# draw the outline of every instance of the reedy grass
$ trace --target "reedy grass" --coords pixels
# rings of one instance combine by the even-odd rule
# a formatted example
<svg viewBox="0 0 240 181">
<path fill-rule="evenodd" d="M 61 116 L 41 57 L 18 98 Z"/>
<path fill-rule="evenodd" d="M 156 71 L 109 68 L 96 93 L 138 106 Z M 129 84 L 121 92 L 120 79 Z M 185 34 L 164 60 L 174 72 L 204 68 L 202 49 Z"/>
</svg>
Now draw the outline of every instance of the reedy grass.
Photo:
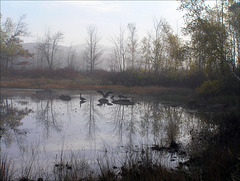
<svg viewBox="0 0 240 181">
<path fill-rule="evenodd" d="M 14 178 L 14 166 L 10 158 L 9 159 L 5 153 L 3 156 L 1 152 L 0 159 L 0 180 L 5 181 L 12 181 Z"/>
<path fill-rule="evenodd" d="M 194 180 L 198 181 L 203 180 L 217 180 L 221 181 L 228 180 L 237 180 L 239 177 L 239 157 L 239 148 L 235 147 L 224 147 L 220 150 L 220 145 L 210 145 L 210 146 L 203 155 L 190 159 L 188 163 L 189 167 L 179 167 L 175 169 L 168 168 L 165 166 L 161 165 L 161 157 L 156 158 L 153 153 L 157 153 L 152 150 L 148 147 L 130 148 L 125 152 L 114 154 L 110 152 L 101 155 L 94 161 L 98 164 L 91 165 L 87 158 L 80 153 L 69 152 L 68 154 L 63 152 L 63 149 L 55 161 L 50 164 L 47 164 L 47 170 L 40 167 L 36 167 L 36 159 L 31 158 L 25 167 L 26 172 L 20 176 L 15 173 L 7 157 L 1 158 L 1 179 L 6 181 L 17 180 L 16 178 L 30 180 L 41 178 L 44 180 L 67 181 L 79 180 L 90 181 L 94 180 L 107 181 L 155 181 L 160 180 L 185 181 Z"/>
</svg>

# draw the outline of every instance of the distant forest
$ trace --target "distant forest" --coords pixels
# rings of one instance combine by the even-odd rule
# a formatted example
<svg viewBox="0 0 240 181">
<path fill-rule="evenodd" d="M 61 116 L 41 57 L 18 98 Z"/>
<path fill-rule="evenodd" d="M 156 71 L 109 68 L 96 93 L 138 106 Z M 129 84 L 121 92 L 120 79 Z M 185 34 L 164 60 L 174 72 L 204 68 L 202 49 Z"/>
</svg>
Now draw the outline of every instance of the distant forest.
<svg viewBox="0 0 240 181">
<path fill-rule="evenodd" d="M 240 2 L 232 0 L 224 1 L 216 1 L 216 5 L 212 7 L 206 5 L 205 1 L 193 0 L 186 1 L 182 0 L 180 2 L 179 11 L 184 11 L 185 26 L 182 30 L 186 39 L 180 38 L 173 30 L 167 21 L 163 19 L 154 19 L 153 23 L 145 37 L 139 38 L 137 34 L 138 31 L 136 23 L 129 23 L 125 28 L 121 26 L 118 33 L 110 39 L 111 47 L 105 47 L 101 45 L 101 37 L 96 26 L 92 25 L 86 26 L 87 33 L 87 37 L 80 49 L 73 46 L 67 47 L 59 46 L 65 35 L 61 32 L 52 33 L 49 29 L 38 41 L 33 44 L 31 51 L 24 46 L 22 38 L 29 34 L 25 21 L 25 16 L 20 17 L 19 21 L 15 22 L 9 17 L 3 23 L 1 15 L 1 77 L 18 76 L 27 76 L 35 78 L 62 74 L 60 78 L 77 78 L 79 74 L 105 79 L 113 84 L 120 84 L 128 86 L 134 86 L 138 85 L 145 86 L 150 85 L 171 86 L 198 88 L 199 93 L 207 94 L 235 93 L 239 91 L 240 73 Z"/>
</svg>

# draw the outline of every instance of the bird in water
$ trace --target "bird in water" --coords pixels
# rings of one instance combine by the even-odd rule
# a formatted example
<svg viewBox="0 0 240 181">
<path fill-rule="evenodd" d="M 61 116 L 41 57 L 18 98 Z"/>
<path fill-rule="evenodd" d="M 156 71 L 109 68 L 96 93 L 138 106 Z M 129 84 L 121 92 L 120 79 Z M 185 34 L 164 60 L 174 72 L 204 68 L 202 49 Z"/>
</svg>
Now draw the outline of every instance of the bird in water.
<svg viewBox="0 0 240 181">
<path fill-rule="evenodd" d="M 86 101 L 86 99 L 85 98 L 81 96 L 81 92 L 80 94 L 80 100 L 82 101 Z"/>
<path fill-rule="evenodd" d="M 128 97 L 121 95 L 117 96 L 121 99 L 126 99 Z"/>
<path fill-rule="evenodd" d="M 111 103 L 109 103 L 108 99 L 104 98 L 102 98 L 98 100 L 99 104 L 96 105 L 101 106 L 107 104 L 109 106 L 114 105 Z"/>
<path fill-rule="evenodd" d="M 104 98 L 106 98 L 111 94 L 114 92 L 109 91 L 105 93 L 103 91 L 99 90 L 97 92 L 101 94 Z"/>
</svg>

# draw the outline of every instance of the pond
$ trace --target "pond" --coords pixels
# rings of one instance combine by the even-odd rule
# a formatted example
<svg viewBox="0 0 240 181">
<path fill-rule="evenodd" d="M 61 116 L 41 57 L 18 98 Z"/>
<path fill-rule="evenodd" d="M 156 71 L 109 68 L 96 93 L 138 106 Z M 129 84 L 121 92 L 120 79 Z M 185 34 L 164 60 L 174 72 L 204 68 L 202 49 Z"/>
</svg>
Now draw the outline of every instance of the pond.
<svg viewBox="0 0 240 181">
<path fill-rule="evenodd" d="M 87 99 L 81 101 L 79 91 L 21 90 L 4 90 L 1 96 L 0 149 L 2 155 L 7 155 L 12 161 L 19 172 L 24 172 L 27 168 L 31 168 L 31 172 L 41 169 L 45 170 L 54 169 L 62 162 L 73 165 L 77 160 L 81 160 L 90 167 L 94 168 L 98 165 L 100 161 L 105 162 L 114 167 L 117 168 L 126 163 L 129 156 L 140 159 L 139 158 L 147 149 L 153 160 L 169 168 L 175 168 L 181 163 L 189 159 L 189 155 L 195 153 L 199 154 L 205 149 L 208 139 L 217 134 L 219 127 L 211 122 L 212 113 L 202 113 L 198 111 L 189 109 L 187 107 L 174 105 L 151 98 L 132 95 L 125 95 L 122 97 L 117 94 L 112 93 L 108 96 L 96 91 L 81 91 L 81 97 Z"/>
</svg>

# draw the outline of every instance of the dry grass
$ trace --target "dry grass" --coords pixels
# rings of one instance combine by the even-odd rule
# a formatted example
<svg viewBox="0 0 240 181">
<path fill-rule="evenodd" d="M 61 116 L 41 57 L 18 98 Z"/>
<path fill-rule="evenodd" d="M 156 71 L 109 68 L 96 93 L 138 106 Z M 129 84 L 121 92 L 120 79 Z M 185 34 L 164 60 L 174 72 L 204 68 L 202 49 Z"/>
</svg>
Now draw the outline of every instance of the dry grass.
<svg viewBox="0 0 240 181">
<path fill-rule="evenodd" d="M 173 91 L 174 90 L 178 91 L 187 90 L 189 91 L 191 89 L 170 88 L 154 86 L 142 87 L 129 87 L 118 85 L 103 85 L 98 81 L 94 81 L 90 79 L 73 80 L 67 79 L 57 79 L 41 78 L 35 79 L 25 78 L 17 79 L 9 78 L 5 78 L 1 80 L 1 87 L 4 88 L 46 88 L 63 89 L 84 90 L 96 90 L 100 89 L 105 90 L 112 90 L 125 93 L 127 92 L 130 93 L 144 95 L 151 95 L 155 96 L 160 94 L 161 93 L 168 93 Z"/>
<path fill-rule="evenodd" d="M 138 95 L 144 97 L 156 97 L 160 100 L 165 101 L 178 102 L 185 103 L 191 101 L 194 94 L 194 90 L 185 88 L 166 87 L 152 86 L 141 87 L 139 86 L 132 87 L 128 87 L 120 85 L 108 85 L 102 84 L 98 80 L 94 81 L 88 78 L 79 80 L 79 79 L 75 80 L 67 79 L 53 79 L 45 78 L 31 79 L 27 78 L 21 79 L 16 79 L 1 79 L 1 88 L 13 88 L 36 89 L 40 89 L 49 88 L 56 89 L 79 90 L 99 90 L 112 91 L 119 94 L 125 94 Z"/>
</svg>

